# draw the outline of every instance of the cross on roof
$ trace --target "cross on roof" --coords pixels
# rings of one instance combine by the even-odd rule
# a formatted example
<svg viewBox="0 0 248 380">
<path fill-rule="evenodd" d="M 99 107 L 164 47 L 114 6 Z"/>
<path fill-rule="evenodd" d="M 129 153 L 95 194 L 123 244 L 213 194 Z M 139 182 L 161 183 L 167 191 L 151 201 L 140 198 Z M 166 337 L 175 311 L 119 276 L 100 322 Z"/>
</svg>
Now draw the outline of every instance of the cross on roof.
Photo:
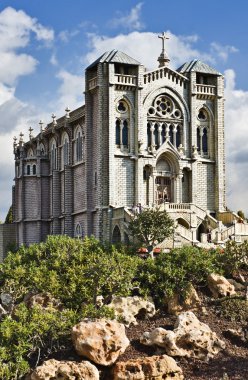
<svg viewBox="0 0 248 380">
<path fill-rule="evenodd" d="M 162 35 L 157 35 L 159 36 L 157 37 L 162 39 L 162 52 L 164 52 L 164 51 L 165 45 L 164 47 L 165 43 L 165 40 L 170 38 L 165 34 L 167 33 L 163 32 Z"/>
</svg>

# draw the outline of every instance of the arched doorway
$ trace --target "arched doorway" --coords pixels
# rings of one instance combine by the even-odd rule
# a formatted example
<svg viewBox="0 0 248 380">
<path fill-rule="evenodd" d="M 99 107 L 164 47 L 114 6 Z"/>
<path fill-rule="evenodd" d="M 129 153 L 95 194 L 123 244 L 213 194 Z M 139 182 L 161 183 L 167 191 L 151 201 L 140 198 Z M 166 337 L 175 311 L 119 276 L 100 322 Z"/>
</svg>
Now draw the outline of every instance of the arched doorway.
<svg viewBox="0 0 248 380">
<path fill-rule="evenodd" d="M 190 229 L 190 225 L 189 224 L 186 220 L 182 218 L 178 218 L 177 220 L 178 224 L 182 226 L 187 229 Z"/>
<path fill-rule="evenodd" d="M 114 244 L 121 242 L 121 235 L 120 230 L 118 226 L 115 226 L 114 231 L 113 229 L 112 242 Z"/>
<path fill-rule="evenodd" d="M 174 188 L 173 179 L 172 181 L 173 175 L 172 164 L 169 159 L 165 156 L 162 156 L 158 161 L 156 165 L 155 189 L 155 202 L 156 204 L 160 204 L 166 202 L 173 202 L 174 200 Z"/>
</svg>

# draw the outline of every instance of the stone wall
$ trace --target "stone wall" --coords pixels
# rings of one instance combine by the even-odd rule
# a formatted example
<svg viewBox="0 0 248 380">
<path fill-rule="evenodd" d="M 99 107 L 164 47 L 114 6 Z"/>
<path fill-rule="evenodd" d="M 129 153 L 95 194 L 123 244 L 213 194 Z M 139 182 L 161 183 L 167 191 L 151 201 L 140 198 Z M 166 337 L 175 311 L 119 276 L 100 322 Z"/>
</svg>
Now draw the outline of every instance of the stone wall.
<svg viewBox="0 0 248 380">
<path fill-rule="evenodd" d="M 15 224 L 0 224 L 0 262 L 2 262 L 8 251 L 8 249 L 13 248 L 11 249 L 15 248 L 16 244 L 16 228 Z"/>
</svg>

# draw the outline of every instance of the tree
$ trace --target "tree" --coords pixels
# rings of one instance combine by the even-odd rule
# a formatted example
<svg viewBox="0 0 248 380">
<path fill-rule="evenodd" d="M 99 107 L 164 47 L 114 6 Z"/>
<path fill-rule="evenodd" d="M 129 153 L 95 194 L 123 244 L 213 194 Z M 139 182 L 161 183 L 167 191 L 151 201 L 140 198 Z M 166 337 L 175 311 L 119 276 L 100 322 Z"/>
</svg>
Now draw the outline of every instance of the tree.
<svg viewBox="0 0 248 380">
<path fill-rule="evenodd" d="M 237 213 L 237 214 L 241 219 L 245 220 L 246 219 L 243 211 L 241 210 L 240 209 Z"/>
<path fill-rule="evenodd" d="M 138 214 L 134 216 L 132 220 L 129 224 L 129 228 L 131 235 L 141 243 L 145 243 L 147 247 L 153 246 L 161 242 L 172 234 L 174 229 L 174 222 L 169 216 L 166 211 L 161 211 L 157 208 L 153 209 L 149 209 L 145 210 Z"/>
</svg>

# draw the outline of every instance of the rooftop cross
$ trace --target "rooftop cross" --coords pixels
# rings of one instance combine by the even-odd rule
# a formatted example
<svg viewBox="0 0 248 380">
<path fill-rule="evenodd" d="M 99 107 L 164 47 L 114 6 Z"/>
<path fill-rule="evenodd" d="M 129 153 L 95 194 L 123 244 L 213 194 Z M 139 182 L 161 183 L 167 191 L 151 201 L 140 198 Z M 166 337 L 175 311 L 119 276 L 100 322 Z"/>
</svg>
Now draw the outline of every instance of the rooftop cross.
<svg viewBox="0 0 248 380">
<path fill-rule="evenodd" d="M 162 35 L 157 35 L 159 36 L 157 37 L 162 39 L 162 53 L 164 53 L 165 47 L 165 40 L 170 38 L 165 34 L 167 33 L 163 32 Z"/>
<path fill-rule="evenodd" d="M 158 59 L 159 63 L 159 67 L 168 66 L 170 60 L 166 52 L 165 51 L 165 40 L 169 39 L 169 35 L 168 37 L 164 31 L 161 35 L 158 35 L 158 38 L 162 39 L 162 51 Z"/>
</svg>

